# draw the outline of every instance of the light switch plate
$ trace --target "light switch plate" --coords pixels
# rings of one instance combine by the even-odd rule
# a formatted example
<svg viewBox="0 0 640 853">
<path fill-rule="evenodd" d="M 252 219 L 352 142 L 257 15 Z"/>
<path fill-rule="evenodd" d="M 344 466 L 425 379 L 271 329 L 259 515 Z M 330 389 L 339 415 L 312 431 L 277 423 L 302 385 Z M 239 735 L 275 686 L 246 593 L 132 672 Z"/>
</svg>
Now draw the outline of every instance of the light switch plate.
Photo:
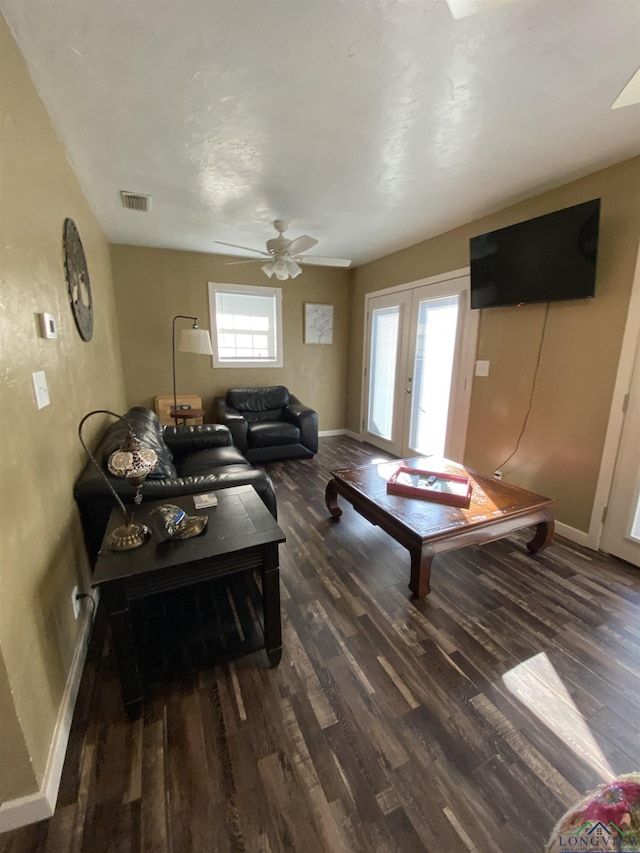
<svg viewBox="0 0 640 853">
<path fill-rule="evenodd" d="M 37 371 L 32 374 L 34 388 L 36 397 L 36 401 L 38 409 L 41 409 L 50 404 L 50 401 L 45 371 Z"/>
<path fill-rule="evenodd" d="M 475 375 L 485 377 L 489 375 L 490 361 L 486 360 L 477 360 L 475 364 Z"/>
</svg>

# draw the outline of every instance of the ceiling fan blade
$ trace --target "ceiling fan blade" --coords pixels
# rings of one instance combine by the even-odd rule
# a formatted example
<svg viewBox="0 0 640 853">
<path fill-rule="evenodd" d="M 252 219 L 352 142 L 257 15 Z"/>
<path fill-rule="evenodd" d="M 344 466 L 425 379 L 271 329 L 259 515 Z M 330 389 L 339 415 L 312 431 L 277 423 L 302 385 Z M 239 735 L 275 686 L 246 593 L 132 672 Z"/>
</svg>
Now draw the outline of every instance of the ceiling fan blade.
<svg viewBox="0 0 640 853">
<path fill-rule="evenodd" d="M 247 259 L 239 261 L 231 262 L 225 262 L 224 265 L 237 265 L 251 263 L 261 263 L 263 259 L 261 258 L 256 258 L 254 259 Z"/>
<path fill-rule="evenodd" d="M 319 243 L 317 240 L 307 235 L 303 235 L 289 242 L 283 251 L 287 252 L 292 255 L 296 255 L 306 251 Z"/>
<path fill-rule="evenodd" d="M 309 265 L 341 267 L 350 267 L 352 263 L 351 260 L 327 257 L 319 256 L 298 256 L 295 258 L 297 262 Z"/>
<path fill-rule="evenodd" d="M 269 253 L 264 251 L 251 248 L 221 241 L 213 241 L 214 243 L 239 249 L 261 255 L 261 256 L 272 257 Z"/>
</svg>

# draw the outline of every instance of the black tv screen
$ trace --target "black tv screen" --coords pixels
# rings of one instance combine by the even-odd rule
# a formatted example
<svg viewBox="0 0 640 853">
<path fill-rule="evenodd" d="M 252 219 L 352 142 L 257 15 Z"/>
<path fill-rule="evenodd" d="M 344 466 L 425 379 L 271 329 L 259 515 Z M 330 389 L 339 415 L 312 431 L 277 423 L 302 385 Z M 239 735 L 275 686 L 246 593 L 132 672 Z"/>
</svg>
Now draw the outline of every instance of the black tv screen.
<svg viewBox="0 0 640 853">
<path fill-rule="evenodd" d="M 594 199 L 586 202 L 471 238 L 470 243 L 471 273 L 471 308 L 480 308 L 594 297 L 599 227 L 600 199 Z"/>
</svg>

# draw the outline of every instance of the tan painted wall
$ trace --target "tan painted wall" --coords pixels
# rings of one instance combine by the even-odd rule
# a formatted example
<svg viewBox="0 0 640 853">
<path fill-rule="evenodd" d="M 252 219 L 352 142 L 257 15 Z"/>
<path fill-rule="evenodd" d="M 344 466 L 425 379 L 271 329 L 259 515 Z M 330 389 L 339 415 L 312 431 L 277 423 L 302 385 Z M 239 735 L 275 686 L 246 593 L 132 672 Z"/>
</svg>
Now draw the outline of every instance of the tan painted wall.
<svg viewBox="0 0 640 853">
<path fill-rule="evenodd" d="M 210 357 L 181 353 L 176 353 L 177 392 L 201 395 L 207 413 L 205 420 L 212 421 L 212 399 L 234 386 L 284 385 L 304 402 L 318 411 L 320 430 L 344 428 L 346 413 L 346 371 L 350 313 L 350 271 L 307 266 L 299 277 L 292 281 L 274 282 L 283 289 L 284 368 L 235 368 L 213 369 Z M 257 264 L 224 266 L 229 259 L 224 256 L 119 245 L 112 247 L 112 261 L 117 300 L 128 405 L 152 405 L 155 395 L 172 394 L 172 318 L 178 314 L 198 316 L 200 328 L 210 328 L 208 300 L 208 282 L 272 285 Z M 334 304 L 334 344 L 303 344 L 303 314 L 305 301 Z M 188 328 L 188 321 L 178 321 Z"/>
<path fill-rule="evenodd" d="M 81 415 L 96 407 L 122 410 L 124 395 L 108 245 L 84 197 L 28 75 L 25 65 L 4 21 L 0 15 L 0 250 L 0 350 L 2 363 L 0 445 L 3 449 L 0 482 L 1 554 L 0 581 L 0 649 L 7 675 L 0 678 L 0 706 L 3 747 L 0 768 L 0 801 L 37 791 L 41 784 L 80 624 L 73 619 L 70 596 L 75 583 L 87 589 L 87 564 L 71 487 L 86 460 L 76 435 Z M 92 342 L 84 343 L 77 333 L 68 303 L 62 256 L 62 230 L 65 217 L 73 217 L 81 234 L 90 272 L 95 312 L 95 330 Z M 45 369 L 52 404 L 38 412 L 36 407 L 31 373 Z M 45 311 L 56 315 L 59 330 L 57 341 L 39 338 L 37 313 Z M 93 431 L 103 426 L 96 416 Z"/>
<path fill-rule="evenodd" d="M 504 469 L 506 480 L 557 499 L 556 519 L 585 532 L 589 526 L 640 235 L 640 158 L 635 158 L 556 189 L 354 270 L 348 397 L 347 428 L 359 432 L 362 360 L 364 299 L 365 293 L 469 266 L 469 237 L 596 197 L 602 197 L 601 227 L 595 299 L 551 304 L 533 410 L 518 453 Z M 477 358 L 491 361 L 490 377 L 474 379 L 465 464 L 490 473 L 513 451 L 527 411 L 545 306 L 532 305 L 526 307 L 485 309 L 481 312 Z"/>
</svg>

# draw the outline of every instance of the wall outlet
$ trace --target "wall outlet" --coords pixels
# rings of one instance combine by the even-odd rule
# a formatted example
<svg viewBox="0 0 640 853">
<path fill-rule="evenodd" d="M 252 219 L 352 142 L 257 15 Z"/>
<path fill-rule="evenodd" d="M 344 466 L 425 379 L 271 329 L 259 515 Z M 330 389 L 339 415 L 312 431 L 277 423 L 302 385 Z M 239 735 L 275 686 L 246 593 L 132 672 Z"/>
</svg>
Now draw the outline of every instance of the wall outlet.
<svg viewBox="0 0 640 853">
<path fill-rule="evenodd" d="M 502 471 L 498 470 L 497 470 L 493 472 L 493 477 L 498 480 L 502 480 Z"/>
<path fill-rule="evenodd" d="M 71 598 L 74 616 L 75 619 L 78 619 L 80 608 L 80 602 L 77 598 L 78 594 L 78 586 L 76 585 L 72 589 Z"/>
</svg>

